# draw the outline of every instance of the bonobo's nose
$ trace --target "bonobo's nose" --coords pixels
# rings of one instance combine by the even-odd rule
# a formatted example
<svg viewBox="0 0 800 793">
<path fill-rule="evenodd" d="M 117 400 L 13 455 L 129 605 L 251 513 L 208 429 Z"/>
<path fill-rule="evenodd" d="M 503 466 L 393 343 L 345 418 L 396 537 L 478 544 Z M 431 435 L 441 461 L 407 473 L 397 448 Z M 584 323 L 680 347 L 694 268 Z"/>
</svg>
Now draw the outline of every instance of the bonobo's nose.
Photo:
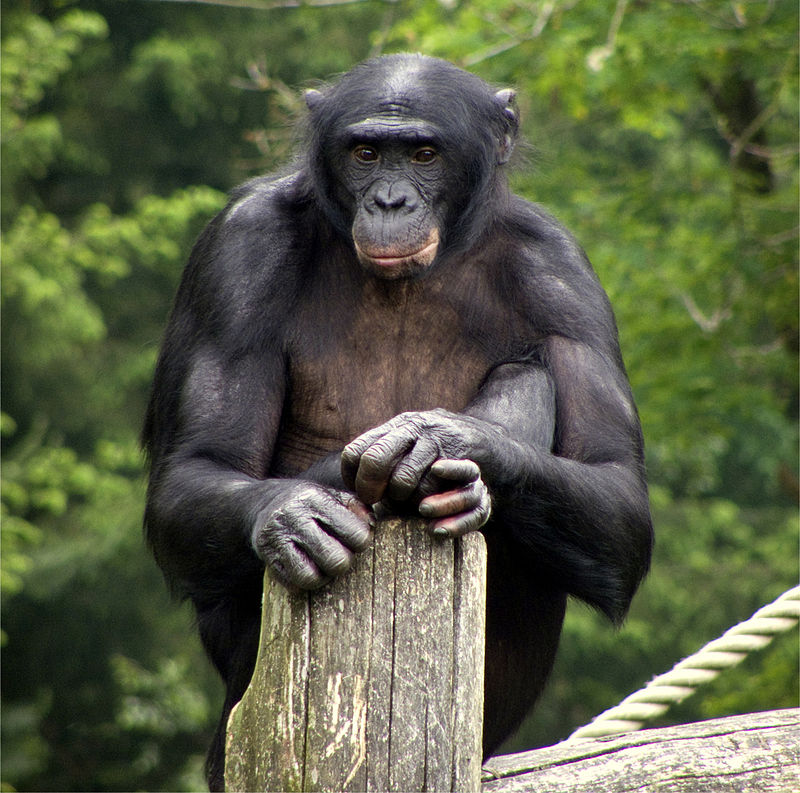
<svg viewBox="0 0 800 793">
<path fill-rule="evenodd" d="M 416 204 L 411 186 L 402 183 L 394 182 L 381 182 L 373 188 L 371 197 L 373 205 L 383 211 L 391 211 L 401 209 L 411 210 L 415 208 Z"/>
<path fill-rule="evenodd" d="M 385 195 L 376 195 L 375 202 L 381 209 L 387 210 L 400 208 L 406 203 L 406 196 L 401 194 L 395 195 L 387 194 Z"/>
</svg>

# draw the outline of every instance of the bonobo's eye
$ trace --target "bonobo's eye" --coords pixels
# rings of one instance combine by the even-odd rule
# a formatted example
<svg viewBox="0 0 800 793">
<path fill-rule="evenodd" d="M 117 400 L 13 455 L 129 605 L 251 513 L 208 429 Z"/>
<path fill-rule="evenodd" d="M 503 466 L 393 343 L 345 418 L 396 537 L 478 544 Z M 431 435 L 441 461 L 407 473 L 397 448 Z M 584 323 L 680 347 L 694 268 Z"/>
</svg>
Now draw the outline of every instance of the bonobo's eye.
<svg viewBox="0 0 800 793">
<path fill-rule="evenodd" d="M 366 145 L 359 145 L 352 152 L 353 157 L 360 162 L 370 164 L 378 161 L 379 157 L 378 151 L 374 148 Z"/>
<path fill-rule="evenodd" d="M 438 156 L 436 150 L 430 147 L 424 147 L 417 150 L 412 157 L 412 162 L 416 164 L 426 165 L 435 161 Z"/>
</svg>

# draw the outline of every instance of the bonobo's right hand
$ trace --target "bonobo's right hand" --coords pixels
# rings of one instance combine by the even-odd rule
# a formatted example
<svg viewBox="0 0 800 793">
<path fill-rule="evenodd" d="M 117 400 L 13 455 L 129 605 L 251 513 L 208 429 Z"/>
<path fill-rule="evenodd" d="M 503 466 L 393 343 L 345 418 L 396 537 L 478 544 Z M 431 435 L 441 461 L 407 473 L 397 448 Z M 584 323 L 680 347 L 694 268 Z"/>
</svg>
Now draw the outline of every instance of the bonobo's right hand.
<svg viewBox="0 0 800 793">
<path fill-rule="evenodd" d="M 307 482 L 287 482 L 285 487 L 259 515 L 252 537 L 253 546 L 270 571 L 273 577 L 289 589 L 306 590 L 319 588 L 333 578 L 346 572 L 352 564 L 355 553 L 362 551 L 369 545 L 375 520 L 370 510 L 352 494 Z"/>
</svg>

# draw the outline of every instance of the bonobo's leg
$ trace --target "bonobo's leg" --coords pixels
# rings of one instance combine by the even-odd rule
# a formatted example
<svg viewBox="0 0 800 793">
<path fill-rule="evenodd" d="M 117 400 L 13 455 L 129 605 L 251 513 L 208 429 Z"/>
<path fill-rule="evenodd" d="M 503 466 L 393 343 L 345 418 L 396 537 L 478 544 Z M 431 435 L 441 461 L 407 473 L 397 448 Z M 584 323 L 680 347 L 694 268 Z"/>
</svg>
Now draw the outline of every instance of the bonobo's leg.
<svg viewBox="0 0 800 793">
<path fill-rule="evenodd" d="M 534 706 L 544 687 L 555 658 L 568 596 L 537 569 L 536 561 L 528 550 L 508 538 L 504 525 L 489 524 L 485 532 L 488 550 L 483 742 L 483 759 L 495 753 L 503 741 L 513 734 Z"/>
<path fill-rule="evenodd" d="M 203 645 L 225 683 L 226 693 L 222 711 L 207 757 L 206 770 L 211 792 L 224 790 L 224 755 L 228 719 L 233 706 L 243 697 L 252 677 L 259 644 L 261 616 L 260 601 L 261 579 L 253 579 L 250 583 L 248 595 L 242 598 L 226 597 L 210 608 L 198 608 L 198 626 Z"/>
</svg>

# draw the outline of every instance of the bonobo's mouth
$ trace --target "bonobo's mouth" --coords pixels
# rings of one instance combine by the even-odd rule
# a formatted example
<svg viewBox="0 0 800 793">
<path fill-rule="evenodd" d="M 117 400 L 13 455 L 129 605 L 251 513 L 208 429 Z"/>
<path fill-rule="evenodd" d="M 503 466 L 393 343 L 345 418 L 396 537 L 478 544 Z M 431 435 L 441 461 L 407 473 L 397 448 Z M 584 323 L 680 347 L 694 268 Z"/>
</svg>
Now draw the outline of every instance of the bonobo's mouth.
<svg viewBox="0 0 800 793">
<path fill-rule="evenodd" d="M 438 229 L 434 227 L 422 246 L 413 250 L 404 249 L 394 246 L 386 248 L 364 247 L 354 240 L 357 255 L 360 261 L 376 270 L 385 277 L 397 277 L 411 273 L 430 266 L 433 262 L 436 256 L 439 244 L 439 236 Z"/>
</svg>

